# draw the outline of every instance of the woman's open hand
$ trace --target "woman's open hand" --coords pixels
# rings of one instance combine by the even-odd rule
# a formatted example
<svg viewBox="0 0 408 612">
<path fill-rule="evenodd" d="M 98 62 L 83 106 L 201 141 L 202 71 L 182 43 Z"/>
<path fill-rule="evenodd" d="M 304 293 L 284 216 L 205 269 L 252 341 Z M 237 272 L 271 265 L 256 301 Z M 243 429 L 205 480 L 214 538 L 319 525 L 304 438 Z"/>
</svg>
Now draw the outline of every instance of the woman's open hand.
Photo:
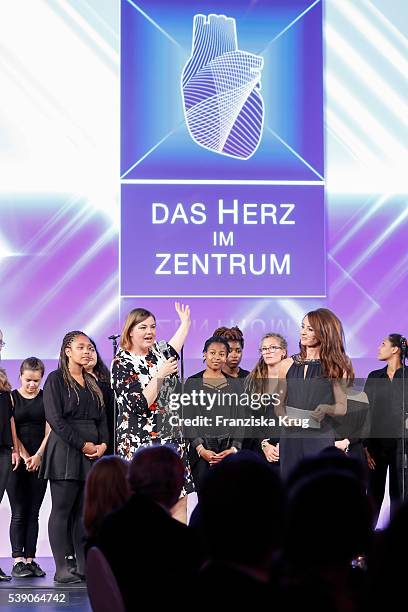
<svg viewBox="0 0 408 612">
<path fill-rule="evenodd" d="M 178 315 L 181 323 L 190 324 L 191 320 L 190 319 L 190 309 L 189 305 L 179 304 L 181 303 L 177 302 L 175 304 L 175 308 Z"/>
</svg>

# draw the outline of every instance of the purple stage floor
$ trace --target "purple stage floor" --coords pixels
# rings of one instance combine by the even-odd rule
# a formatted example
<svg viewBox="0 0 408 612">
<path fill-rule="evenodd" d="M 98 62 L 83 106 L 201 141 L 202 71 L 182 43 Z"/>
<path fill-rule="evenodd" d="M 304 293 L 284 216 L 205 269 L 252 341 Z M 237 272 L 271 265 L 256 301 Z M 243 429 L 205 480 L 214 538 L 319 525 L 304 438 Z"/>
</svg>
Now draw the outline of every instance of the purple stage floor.
<svg viewBox="0 0 408 612">
<path fill-rule="evenodd" d="M 53 559 L 49 557 L 44 557 L 37 560 L 47 574 L 44 578 L 14 578 L 9 582 L 0 581 L 0 610 L 22 610 L 26 612 L 43 610 L 50 612 L 58 610 L 64 611 L 87 612 L 92 611 L 87 594 L 86 584 L 64 585 L 55 584 L 53 580 L 55 569 Z M 11 558 L 0 558 L 0 566 L 4 572 L 11 573 Z"/>
</svg>

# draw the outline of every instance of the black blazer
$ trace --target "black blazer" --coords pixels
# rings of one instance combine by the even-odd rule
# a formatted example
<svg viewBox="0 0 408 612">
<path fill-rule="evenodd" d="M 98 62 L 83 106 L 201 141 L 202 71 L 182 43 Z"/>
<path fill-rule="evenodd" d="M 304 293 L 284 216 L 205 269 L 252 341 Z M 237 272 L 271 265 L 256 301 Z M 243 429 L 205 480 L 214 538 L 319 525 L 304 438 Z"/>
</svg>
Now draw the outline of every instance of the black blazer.
<svg viewBox="0 0 408 612">
<path fill-rule="evenodd" d="M 201 564 L 201 554 L 195 533 L 186 526 L 170 516 L 162 507 L 145 497 L 134 494 L 123 507 L 107 516 L 103 522 L 96 543 L 105 555 L 114 574 L 125 602 L 126 609 L 155 609 L 154 601 L 164 603 L 173 593 L 176 598 L 182 593 L 186 584 L 195 577 Z"/>
</svg>

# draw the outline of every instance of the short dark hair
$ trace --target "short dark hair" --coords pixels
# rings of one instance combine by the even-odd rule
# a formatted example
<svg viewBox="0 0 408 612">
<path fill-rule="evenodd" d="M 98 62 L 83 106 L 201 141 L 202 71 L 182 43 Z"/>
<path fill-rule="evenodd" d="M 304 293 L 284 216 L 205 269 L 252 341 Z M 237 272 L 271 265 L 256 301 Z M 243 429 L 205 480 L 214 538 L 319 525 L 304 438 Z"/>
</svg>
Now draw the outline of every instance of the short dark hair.
<svg viewBox="0 0 408 612">
<path fill-rule="evenodd" d="M 215 343 L 219 343 L 224 345 L 228 354 L 231 350 L 229 345 L 227 341 L 224 337 L 216 335 L 212 336 L 206 340 L 204 345 L 203 352 L 207 352 L 208 349 L 211 344 Z"/>
<path fill-rule="evenodd" d="M 96 375 L 98 381 L 108 383 L 110 383 L 110 372 L 108 368 L 101 357 L 95 342 L 90 336 L 89 339 L 94 348 L 96 354 L 97 360 L 93 370 L 94 375 Z"/>
<path fill-rule="evenodd" d="M 36 357 L 28 357 L 21 363 L 20 368 L 20 375 L 22 375 L 25 370 L 39 371 L 42 377 L 44 376 L 45 368 L 43 361 Z"/>
<path fill-rule="evenodd" d="M 402 347 L 402 345 L 401 340 L 405 337 L 401 334 L 397 333 L 392 333 L 388 335 L 388 338 L 392 346 L 397 347 L 401 349 Z"/>
<path fill-rule="evenodd" d="M 185 471 L 183 462 L 173 447 L 167 444 L 165 445 L 158 445 L 140 448 L 135 454 L 130 464 L 129 471 L 129 481 L 131 488 L 135 493 L 140 494 L 162 505 L 168 509 L 175 505 L 179 498 L 184 482 L 184 475 Z"/>
<path fill-rule="evenodd" d="M 285 514 L 286 496 L 279 477 L 268 464 L 250 450 L 242 450 L 237 453 L 229 456 L 209 470 L 202 487 L 200 505 L 200 514 L 204 536 L 212 559 L 219 561 L 230 561 L 252 565 L 262 561 L 273 552 L 278 550 L 281 544 Z M 249 517 L 255 517 L 252 522 Z"/>
<path fill-rule="evenodd" d="M 230 328 L 225 327 L 221 327 L 217 328 L 214 332 L 214 336 L 220 336 L 224 338 L 228 341 L 236 341 L 240 343 L 243 350 L 244 346 L 244 337 L 242 332 L 237 325 Z"/>
</svg>

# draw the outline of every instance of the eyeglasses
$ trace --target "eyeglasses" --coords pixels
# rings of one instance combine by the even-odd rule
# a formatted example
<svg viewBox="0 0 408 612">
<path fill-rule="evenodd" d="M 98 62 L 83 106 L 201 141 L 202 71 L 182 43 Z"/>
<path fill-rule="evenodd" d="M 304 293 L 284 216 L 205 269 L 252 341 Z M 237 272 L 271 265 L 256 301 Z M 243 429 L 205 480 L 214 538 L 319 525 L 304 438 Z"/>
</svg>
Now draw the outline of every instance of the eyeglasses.
<svg viewBox="0 0 408 612">
<path fill-rule="evenodd" d="M 269 352 L 274 352 L 278 350 L 283 350 L 281 346 L 269 345 L 271 346 L 266 347 L 262 347 L 258 350 L 261 354 L 265 354 Z"/>
</svg>

